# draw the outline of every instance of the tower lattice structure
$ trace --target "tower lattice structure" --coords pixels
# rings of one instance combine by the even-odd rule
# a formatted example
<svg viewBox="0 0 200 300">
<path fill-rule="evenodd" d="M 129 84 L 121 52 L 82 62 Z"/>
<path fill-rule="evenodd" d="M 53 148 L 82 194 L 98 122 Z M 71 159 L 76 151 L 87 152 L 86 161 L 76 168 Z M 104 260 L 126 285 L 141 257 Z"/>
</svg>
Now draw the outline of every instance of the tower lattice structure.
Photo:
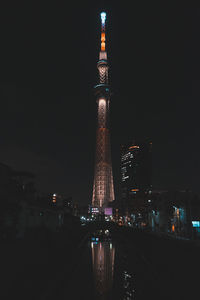
<svg viewBox="0 0 200 300">
<path fill-rule="evenodd" d="M 106 38 L 105 29 L 106 13 L 101 13 L 101 49 L 99 53 L 99 60 L 97 63 L 97 67 L 99 74 L 99 84 L 94 87 L 95 94 L 98 108 L 98 122 L 96 136 L 96 150 L 95 161 L 94 178 L 93 189 L 92 206 L 97 207 L 101 210 L 109 205 L 107 204 L 114 200 L 114 193 L 113 178 L 111 156 L 110 140 L 109 121 L 109 116 L 110 94 L 111 96 L 108 77 L 108 68 L 107 54 L 105 44 Z"/>
</svg>

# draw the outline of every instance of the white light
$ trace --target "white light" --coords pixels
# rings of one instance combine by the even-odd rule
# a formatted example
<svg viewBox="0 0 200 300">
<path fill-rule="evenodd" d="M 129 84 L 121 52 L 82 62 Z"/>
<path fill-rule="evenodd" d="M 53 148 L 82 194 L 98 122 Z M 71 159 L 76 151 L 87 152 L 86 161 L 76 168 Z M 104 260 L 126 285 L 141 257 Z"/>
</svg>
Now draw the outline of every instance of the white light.
<svg viewBox="0 0 200 300">
<path fill-rule="evenodd" d="M 101 106 L 105 106 L 106 104 L 106 100 L 104 98 L 100 98 L 102 99 L 99 99 L 99 105 Z"/>
<path fill-rule="evenodd" d="M 101 15 L 101 20 L 104 25 L 105 23 L 106 17 L 106 13 L 104 12 L 102 12 Z"/>
</svg>

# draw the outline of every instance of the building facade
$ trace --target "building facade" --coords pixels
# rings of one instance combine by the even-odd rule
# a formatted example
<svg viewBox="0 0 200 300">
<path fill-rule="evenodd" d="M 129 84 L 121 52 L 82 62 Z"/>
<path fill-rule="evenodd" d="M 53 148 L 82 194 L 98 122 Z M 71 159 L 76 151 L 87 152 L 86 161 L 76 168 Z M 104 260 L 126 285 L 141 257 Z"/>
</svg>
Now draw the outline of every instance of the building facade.
<svg viewBox="0 0 200 300">
<path fill-rule="evenodd" d="M 152 143 L 147 141 L 141 142 L 137 142 L 133 141 L 132 143 L 121 145 L 121 180 L 122 198 L 124 201 L 128 201 L 128 199 L 132 198 L 135 194 L 148 192 L 152 190 Z"/>
</svg>

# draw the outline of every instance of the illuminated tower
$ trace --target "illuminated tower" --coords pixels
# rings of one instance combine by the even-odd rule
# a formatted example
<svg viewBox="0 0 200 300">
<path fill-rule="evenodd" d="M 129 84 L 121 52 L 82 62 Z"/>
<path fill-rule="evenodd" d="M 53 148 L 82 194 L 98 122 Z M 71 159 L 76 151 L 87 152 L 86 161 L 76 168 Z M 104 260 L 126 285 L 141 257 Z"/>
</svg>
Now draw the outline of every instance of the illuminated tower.
<svg viewBox="0 0 200 300">
<path fill-rule="evenodd" d="M 114 194 L 113 179 L 111 157 L 110 143 L 109 122 L 109 114 L 110 92 L 110 88 L 108 82 L 108 69 L 107 54 L 105 46 L 105 29 L 106 13 L 102 11 L 101 16 L 101 49 L 99 55 L 99 61 L 97 62 L 97 66 L 99 74 L 99 84 L 94 87 L 96 99 L 98 107 L 98 121 L 96 137 L 96 151 L 95 160 L 94 181 L 93 188 L 92 207 L 98 207 L 102 211 L 106 206 L 107 208 L 108 203 L 114 200 Z"/>
</svg>

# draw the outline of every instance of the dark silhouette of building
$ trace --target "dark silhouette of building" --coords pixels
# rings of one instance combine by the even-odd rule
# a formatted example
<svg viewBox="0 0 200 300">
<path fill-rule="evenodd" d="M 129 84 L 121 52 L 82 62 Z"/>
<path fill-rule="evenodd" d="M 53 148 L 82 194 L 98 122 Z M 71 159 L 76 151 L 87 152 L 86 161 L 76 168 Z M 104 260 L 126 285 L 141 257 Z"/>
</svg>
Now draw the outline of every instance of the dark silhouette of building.
<svg viewBox="0 0 200 300">
<path fill-rule="evenodd" d="M 199 197 L 191 191 L 187 190 L 172 190 L 170 191 L 154 190 L 150 196 L 148 202 L 149 207 L 148 220 L 147 222 L 149 227 L 154 231 L 158 231 L 166 233 L 171 233 L 175 235 L 190 238 L 192 238 L 193 232 L 198 233 L 200 226 L 200 202 Z"/>
<path fill-rule="evenodd" d="M 15 171 L 10 167 L 0 162 L 0 199 L 1 203 L 0 220 L 0 239 L 9 239 L 22 238 L 34 232 L 42 230 L 48 230 L 52 232 L 56 232 L 62 228 L 71 228 L 79 222 L 79 218 L 73 217 L 74 210 L 71 197 L 57 193 L 41 195 L 35 188 L 35 176 L 31 172 L 23 171 Z"/>
<path fill-rule="evenodd" d="M 17 171 L 13 170 L 10 166 L 0 163 L 0 199 L 1 203 L 0 222 L 0 238 L 15 237 L 17 234 L 18 229 L 19 217 L 21 209 L 21 203 L 24 201 L 28 202 L 36 200 L 36 191 L 34 185 L 34 174 L 30 173 L 31 172 Z"/>
</svg>

